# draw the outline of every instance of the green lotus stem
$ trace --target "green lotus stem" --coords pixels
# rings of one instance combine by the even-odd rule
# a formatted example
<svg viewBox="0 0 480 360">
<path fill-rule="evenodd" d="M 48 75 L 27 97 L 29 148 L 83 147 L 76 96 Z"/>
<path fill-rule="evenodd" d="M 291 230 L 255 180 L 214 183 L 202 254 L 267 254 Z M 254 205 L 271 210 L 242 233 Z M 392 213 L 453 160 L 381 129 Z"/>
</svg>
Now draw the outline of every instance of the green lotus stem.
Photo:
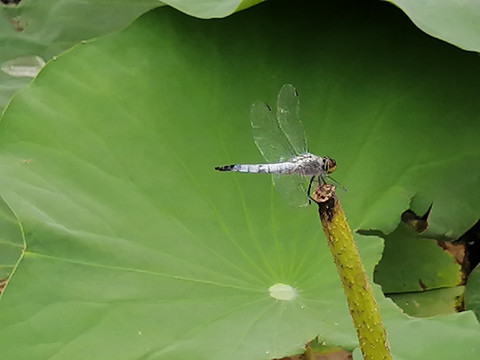
<svg viewBox="0 0 480 360">
<path fill-rule="evenodd" d="M 335 194 L 335 186 L 328 184 L 319 184 L 312 195 L 312 199 L 318 204 L 320 217 L 330 250 L 332 254 L 346 295 L 349 308 L 357 333 L 360 346 L 364 359 L 369 360 L 392 359 L 386 331 L 381 318 L 380 312 L 358 250 L 341 204 Z"/>
</svg>

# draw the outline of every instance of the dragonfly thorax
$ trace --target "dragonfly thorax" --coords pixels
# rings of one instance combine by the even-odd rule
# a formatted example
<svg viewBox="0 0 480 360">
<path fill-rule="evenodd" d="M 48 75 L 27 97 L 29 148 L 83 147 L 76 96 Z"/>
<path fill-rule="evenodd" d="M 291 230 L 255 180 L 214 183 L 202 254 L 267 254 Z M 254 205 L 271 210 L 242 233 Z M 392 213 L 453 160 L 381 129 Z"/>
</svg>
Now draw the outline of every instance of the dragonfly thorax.
<svg viewBox="0 0 480 360">
<path fill-rule="evenodd" d="M 295 164 L 295 171 L 293 172 L 306 176 L 318 176 L 324 174 L 329 174 L 333 172 L 336 168 L 336 161 L 328 157 L 321 157 L 310 153 L 306 153 L 296 156 L 290 161 Z"/>
</svg>

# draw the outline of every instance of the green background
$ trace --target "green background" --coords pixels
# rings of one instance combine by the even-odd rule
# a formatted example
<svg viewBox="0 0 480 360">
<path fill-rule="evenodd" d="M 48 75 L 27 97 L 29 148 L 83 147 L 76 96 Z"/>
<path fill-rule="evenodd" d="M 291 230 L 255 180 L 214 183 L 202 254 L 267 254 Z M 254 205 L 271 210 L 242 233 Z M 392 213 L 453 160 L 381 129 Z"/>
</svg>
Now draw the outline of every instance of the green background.
<svg viewBox="0 0 480 360">
<path fill-rule="evenodd" d="M 385 3 L 363 5 L 272 2 L 222 20 L 196 20 L 165 7 L 144 15 L 124 32 L 80 45 L 48 64 L 35 81 L 12 100 L 0 123 L 0 185 L 7 215 L 23 236 L 26 247 L 0 302 L 0 344 L 3 353 L 14 359 L 139 359 L 170 359 L 271 358 L 299 352 L 307 341 L 317 336 L 328 343 L 354 349 L 356 339 L 340 285 L 314 207 L 297 209 L 286 206 L 273 189 L 269 176 L 215 173 L 213 167 L 233 162 L 262 162 L 249 131 L 250 104 L 259 99 L 273 104 L 282 83 L 294 83 L 300 93 L 302 115 L 312 153 L 334 157 L 339 166 L 335 176 L 349 191 L 338 193 L 353 229 L 391 232 L 398 226 L 402 212 L 410 207 L 421 215 L 433 203 L 427 235 L 454 239 L 474 224 L 478 216 L 478 114 L 479 66 L 477 57 L 430 38 L 415 28 L 400 11 Z M 376 289 L 395 358 L 477 359 L 480 349 L 480 330 L 472 312 L 419 320 L 404 315 Z M 382 240 L 373 236 L 356 236 L 370 275 L 382 252 Z M 268 287 L 280 282 L 294 286 L 300 294 L 293 302 L 270 299 Z M 11 247 L 15 243 L 10 232 L 1 235 Z"/>
</svg>

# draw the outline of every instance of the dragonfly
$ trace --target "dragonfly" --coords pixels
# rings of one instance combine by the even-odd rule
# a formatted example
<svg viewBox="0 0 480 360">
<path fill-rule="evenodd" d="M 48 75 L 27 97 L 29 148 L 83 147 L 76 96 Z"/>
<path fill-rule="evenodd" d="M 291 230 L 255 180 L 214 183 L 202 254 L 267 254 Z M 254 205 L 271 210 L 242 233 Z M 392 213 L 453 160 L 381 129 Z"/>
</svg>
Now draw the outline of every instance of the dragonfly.
<svg viewBox="0 0 480 360">
<path fill-rule="evenodd" d="M 229 172 L 252 173 L 265 173 L 272 174 L 272 180 L 275 187 L 291 205 L 301 207 L 309 204 L 311 188 L 314 181 L 324 183 L 327 176 L 337 169 L 335 160 L 327 156 L 318 156 L 308 152 L 307 142 L 303 125 L 300 116 L 300 104 L 298 92 L 292 84 L 284 84 L 280 90 L 277 101 L 276 117 L 269 105 L 262 102 L 257 102 L 252 105 L 250 117 L 254 141 L 267 163 L 261 164 L 235 164 L 215 167 L 216 171 Z M 309 180 L 307 189 L 307 178 Z"/>
</svg>

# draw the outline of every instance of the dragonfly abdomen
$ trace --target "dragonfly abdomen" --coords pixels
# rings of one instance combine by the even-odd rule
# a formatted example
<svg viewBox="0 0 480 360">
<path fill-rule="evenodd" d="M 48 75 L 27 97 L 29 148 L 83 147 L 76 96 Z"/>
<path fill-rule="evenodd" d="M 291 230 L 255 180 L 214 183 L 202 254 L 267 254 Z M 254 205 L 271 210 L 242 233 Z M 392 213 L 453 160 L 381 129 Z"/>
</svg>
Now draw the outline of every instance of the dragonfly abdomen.
<svg viewBox="0 0 480 360">
<path fill-rule="evenodd" d="M 281 162 L 283 163 L 261 164 L 241 164 L 227 165 L 214 168 L 219 171 L 227 171 L 247 173 L 259 173 L 282 174 L 290 174 L 295 173 L 296 167 L 294 163 L 290 162 Z"/>
</svg>

